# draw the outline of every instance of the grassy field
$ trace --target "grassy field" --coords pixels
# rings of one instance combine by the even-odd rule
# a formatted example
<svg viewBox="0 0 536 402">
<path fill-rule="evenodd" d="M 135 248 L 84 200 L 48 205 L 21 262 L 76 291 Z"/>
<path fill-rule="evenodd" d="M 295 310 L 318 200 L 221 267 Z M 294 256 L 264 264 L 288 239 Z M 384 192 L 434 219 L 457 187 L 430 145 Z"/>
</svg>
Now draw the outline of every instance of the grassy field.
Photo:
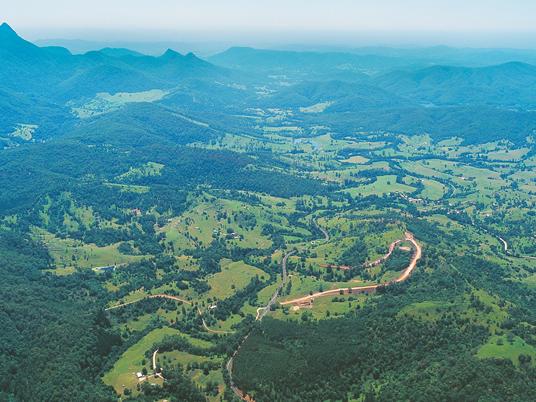
<svg viewBox="0 0 536 402">
<path fill-rule="evenodd" d="M 145 352 L 150 351 L 153 345 L 169 335 L 181 335 L 180 331 L 168 327 L 164 327 L 152 331 L 135 344 L 125 351 L 114 365 L 112 369 L 104 375 L 103 380 L 104 383 L 113 387 L 118 394 L 123 394 L 125 387 L 135 391 L 138 381 L 136 377 L 136 372 L 140 372 L 145 367 L 150 373 L 151 369 L 151 364 L 150 359 L 145 358 Z M 144 359 L 146 364 L 141 364 Z"/>
<path fill-rule="evenodd" d="M 506 336 L 491 336 L 487 343 L 480 347 L 476 356 L 482 359 L 491 358 L 510 360 L 514 365 L 519 366 L 519 356 L 522 355 L 530 356 L 532 359 L 532 366 L 536 365 L 536 348 L 528 344 L 520 338 L 516 336 L 509 338 Z"/>
<path fill-rule="evenodd" d="M 491 160 L 506 161 L 518 161 L 522 159 L 530 150 L 529 148 L 522 148 L 518 149 L 506 149 L 487 153 L 487 158 Z"/>
<path fill-rule="evenodd" d="M 25 141 L 29 141 L 32 140 L 33 135 L 35 131 L 38 127 L 37 125 L 27 124 L 18 124 L 13 132 L 8 135 L 15 138 L 19 138 Z"/>
<path fill-rule="evenodd" d="M 115 306 L 120 304 L 134 302 L 143 299 L 148 296 L 148 292 L 146 290 L 142 289 L 138 289 L 129 293 L 118 301 L 110 302 L 109 307 Z"/>
<path fill-rule="evenodd" d="M 286 294 L 286 292 L 278 301 L 284 301 L 289 300 L 299 296 L 307 295 L 313 292 L 323 291 L 332 289 L 363 286 L 367 283 L 361 282 L 329 282 L 310 276 L 304 276 L 297 273 L 293 273 L 289 281 L 291 284 L 291 288 L 290 293 Z"/>
<path fill-rule="evenodd" d="M 431 301 L 426 301 L 414 303 L 404 307 L 400 310 L 399 315 L 406 315 L 423 320 L 427 321 L 436 319 L 443 313 L 450 310 L 455 310 L 453 311 L 461 310 L 462 306 L 453 302 L 449 303 L 446 303 L 442 301 L 437 301 L 429 300 Z"/>
<path fill-rule="evenodd" d="M 212 289 L 208 292 L 207 297 L 218 299 L 224 299 L 232 295 L 237 291 L 246 287 L 249 283 L 256 275 L 267 280 L 268 275 L 259 269 L 255 267 L 248 265 L 241 261 L 235 262 L 225 259 L 221 263 L 221 271 L 208 278 L 208 283 Z"/>
<path fill-rule="evenodd" d="M 435 180 L 427 179 L 417 179 L 407 175 L 404 179 L 405 183 L 411 186 L 415 183 L 420 182 L 423 184 L 424 188 L 422 191 L 417 194 L 418 197 L 433 201 L 440 200 L 444 195 L 447 189 L 445 185 Z"/>
<path fill-rule="evenodd" d="M 180 309 L 168 311 L 161 308 L 154 313 L 141 315 L 130 320 L 125 324 L 124 323 L 123 329 L 127 329 L 131 331 L 139 331 L 143 330 L 154 320 L 158 318 L 165 323 L 168 324 L 172 322 L 181 318 L 182 314 Z"/>
<path fill-rule="evenodd" d="M 130 167 L 129 171 L 120 175 L 115 178 L 118 180 L 129 180 L 161 175 L 161 172 L 164 167 L 164 165 L 160 163 L 152 162 L 148 162 L 138 167 Z"/>
<path fill-rule="evenodd" d="M 368 162 L 370 160 L 362 156 L 353 156 L 341 162 L 343 162 L 353 164 L 364 164 Z"/>
<path fill-rule="evenodd" d="M 499 299 L 482 290 L 472 289 L 471 293 L 473 296 L 483 308 L 477 308 L 472 302 L 469 293 L 465 293 L 462 297 L 452 300 L 448 302 L 431 300 L 410 304 L 401 309 L 398 315 L 405 315 L 426 321 L 432 321 L 438 319 L 444 314 L 450 312 L 454 312 L 464 318 L 472 322 L 477 323 L 488 329 L 492 333 L 499 331 L 503 322 L 508 316 L 508 306 L 499 307 Z"/>
<path fill-rule="evenodd" d="M 333 102 L 328 101 L 326 102 L 318 103 L 310 106 L 308 107 L 301 107 L 299 108 L 301 113 L 320 113 L 324 112 L 327 108 L 333 104 Z"/>
<path fill-rule="evenodd" d="M 378 176 L 375 182 L 346 190 L 344 190 L 354 196 L 358 195 L 363 196 L 375 195 L 382 196 L 389 193 L 411 193 L 415 191 L 415 188 L 407 185 L 396 182 L 396 176 L 392 175 L 387 175 L 383 176 Z"/>
<path fill-rule="evenodd" d="M 71 239 L 61 239 L 42 229 L 35 228 L 34 233 L 38 238 L 42 240 L 47 247 L 52 257 L 57 268 L 72 268 L 74 267 L 84 269 L 114 265 L 118 265 L 141 260 L 146 256 L 134 256 L 121 254 L 118 250 L 119 243 L 103 247 L 99 247 L 94 244 L 87 244 L 77 240 Z"/>
<path fill-rule="evenodd" d="M 129 103 L 149 102 L 153 102 L 161 100 L 168 93 L 159 89 L 157 89 L 147 91 L 131 93 L 125 92 L 119 92 L 115 94 L 111 94 L 106 92 L 99 93 L 91 100 L 82 105 L 72 107 L 71 111 L 73 115 L 81 119 L 84 119 L 114 111 Z"/>
<path fill-rule="evenodd" d="M 318 319 L 335 318 L 351 311 L 355 311 L 358 306 L 363 306 L 371 296 L 363 295 L 359 295 L 351 296 L 346 295 L 342 296 L 319 298 L 315 300 L 311 308 L 286 307 L 277 309 L 273 314 L 273 317 L 279 319 L 301 319 L 303 314 L 311 314 L 313 318 Z"/>
<path fill-rule="evenodd" d="M 130 193 L 136 193 L 141 194 L 146 193 L 150 191 L 150 187 L 148 186 L 138 185 L 134 185 L 115 183 L 105 183 L 105 185 L 109 187 L 118 188 L 121 192 Z"/>
<path fill-rule="evenodd" d="M 200 356 L 181 351 L 174 350 L 169 352 L 158 353 L 157 358 L 157 364 L 163 366 L 167 364 L 180 364 L 184 366 L 189 364 L 196 363 L 201 364 L 207 362 L 214 362 L 221 363 L 221 358 L 212 357 Z"/>
<path fill-rule="evenodd" d="M 226 238 L 230 245 L 247 248 L 269 248 L 272 243 L 262 232 L 262 226 L 269 223 L 275 226 L 285 227 L 288 223 L 284 217 L 279 215 L 276 210 L 260 205 L 250 205 L 235 200 L 219 199 L 207 196 L 206 200 L 197 204 L 179 217 L 172 218 L 160 231 L 166 235 L 166 242 L 172 242 L 177 252 L 195 247 L 207 247 L 214 238 Z M 283 208 L 288 208 L 286 202 Z M 270 200 L 265 197 L 265 201 Z"/>
<path fill-rule="evenodd" d="M 535 274 L 528 276 L 522 280 L 522 281 L 530 287 L 532 288 L 536 288 L 536 274 Z"/>
</svg>

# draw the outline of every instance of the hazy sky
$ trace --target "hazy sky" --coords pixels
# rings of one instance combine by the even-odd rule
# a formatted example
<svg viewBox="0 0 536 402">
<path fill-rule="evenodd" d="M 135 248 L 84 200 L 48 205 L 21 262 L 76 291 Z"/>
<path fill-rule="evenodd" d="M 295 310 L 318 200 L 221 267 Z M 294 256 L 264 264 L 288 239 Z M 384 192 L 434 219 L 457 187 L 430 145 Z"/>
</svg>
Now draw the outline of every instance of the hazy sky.
<svg viewBox="0 0 536 402">
<path fill-rule="evenodd" d="M 217 39 L 251 41 L 256 37 L 276 41 L 312 41 L 319 40 L 339 42 L 349 41 L 406 42 L 412 41 L 469 44 L 525 46 L 535 47 L 536 19 L 536 1 L 532 0 L 82 0 L 0 0 L 0 17 L 30 39 L 41 39 L 54 37 L 88 39 L 155 40 L 191 40 L 196 37 L 202 40 Z"/>
</svg>

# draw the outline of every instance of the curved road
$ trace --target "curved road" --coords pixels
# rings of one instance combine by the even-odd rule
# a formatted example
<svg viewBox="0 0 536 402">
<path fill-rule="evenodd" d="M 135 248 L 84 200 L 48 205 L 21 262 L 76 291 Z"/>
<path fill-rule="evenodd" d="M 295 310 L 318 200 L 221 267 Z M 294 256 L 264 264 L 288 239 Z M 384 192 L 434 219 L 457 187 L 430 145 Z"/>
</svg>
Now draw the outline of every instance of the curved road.
<svg viewBox="0 0 536 402">
<path fill-rule="evenodd" d="M 120 308 L 132 304 L 139 302 L 146 299 L 159 298 L 168 299 L 185 303 L 185 304 L 192 305 L 192 302 L 189 301 L 180 297 L 166 294 L 158 294 L 154 295 L 148 295 L 139 299 L 125 303 L 124 303 L 106 308 L 105 311 L 109 311 L 110 310 Z M 197 309 L 197 314 L 201 317 L 203 326 L 206 331 L 211 333 L 218 334 L 229 334 L 233 333 L 232 331 L 214 330 L 209 327 L 203 317 L 202 312 L 198 306 Z"/>
<path fill-rule="evenodd" d="M 406 232 L 404 240 L 408 241 L 414 245 L 415 251 L 409 265 L 398 278 L 386 284 L 361 287 L 351 289 L 345 288 L 326 291 L 307 296 L 302 297 L 281 303 L 283 305 L 300 303 L 312 300 L 317 297 L 323 297 L 338 294 L 342 291 L 348 293 L 353 292 L 360 293 L 376 291 L 380 286 L 387 286 L 407 280 L 415 268 L 417 263 L 422 255 L 422 251 L 421 247 L 416 241 L 410 232 Z M 253 398 L 243 391 L 234 383 L 232 375 L 234 357 L 239 353 L 242 346 L 248 338 L 250 334 L 249 332 L 243 339 L 226 364 L 226 369 L 228 373 L 230 386 L 236 396 L 241 400 L 249 402 L 254 402 Z M 280 291 L 287 281 L 288 276 L 286 267 L 288 258 L 295 252 L 294 250 L 285 254 L 282 263 L 283 280 L 270 300 L 266 307 L 258 309 L 256 320 L 261 321 L 264 316 L 270 311 L 270 307 L 275 303 Z M 369 263 L 369 266 L 377 265 L 386 260 L 391 255 L 395 248 L 402 240 L 397 240 L 391 244 L 387 254 L 374 262 Z M 325 242 L 329 241 L 329 233 L 324 229 L 319 226 L 315 223 L 324 235 Z"/>
<path fill-rule="evenodd" d="M 418 261 L 419 261 L 422 256 L 422 250 L 420 245 L 416 241 L 411 233 L 406 232 L 404 240 L 411 242 L 415 246 L 415 251 L 409 265 L 408 265 L 400 276 L 394 280 L 384 284 L 380 284 L 351 288 L 341 288 L 320 292 L 279 303 L 282 305 L 297 304 L 310 302 L 319 297 L 333 296 L 341 294 L 351 294 L 375 292 L 378 288 L 387 286 L 407 280 L 414 270 Z M 390 255 L 394 249 L 395 245 L 399 243 L 401 239 L 391 244 L 390 251 L 387 255 Z"/>
<path fill-rule="evenodd" d="M 295 253 L 295 249 L 285 254 L 282 260 L 281 267 L 282 265 L 282 280 L 266 306 L 261 308 L 257 309 L 257 313 L 256 320 L 261 321 L 264 317 L 270 310 L 271 306 L 274 305 L 279 294 L 282 289 L 286 284 L 288 280 L 288 276 L 286 267 L 288 258 Z"/>
<path fill-rule="evenodd" d="M 324 241 L 327 242 L 331 239 L 330 238 L 329 234 L 326 229 L 325 229 L 319 225 L 318 225 L 317 221 L 314 221 L 315 226 L 323 233 L 324 237 Z"/>
</svg>

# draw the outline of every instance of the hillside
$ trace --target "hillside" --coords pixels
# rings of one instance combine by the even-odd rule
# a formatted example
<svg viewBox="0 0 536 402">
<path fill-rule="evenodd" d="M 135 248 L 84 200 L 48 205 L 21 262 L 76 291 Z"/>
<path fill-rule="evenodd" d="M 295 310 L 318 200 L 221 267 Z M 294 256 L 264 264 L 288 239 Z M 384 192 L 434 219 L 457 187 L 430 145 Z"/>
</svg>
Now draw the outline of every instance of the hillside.
<svg viewBox="0 0 536 402">
<path fill-rule="evenodd" d="M 376 81 L 380 86 L 401 96 L 436 105 L 453 105 L 476 104 L 512 107 L 533 108 L 535 103 L 533 94 L 536 87 L 536 66 L 517 62 L 512 62 L 494 66 L 474 68 L 462 67 L 436 66 L 413 72 L 403 72 L 393 73 L 380 77 Z"/>
</svg>

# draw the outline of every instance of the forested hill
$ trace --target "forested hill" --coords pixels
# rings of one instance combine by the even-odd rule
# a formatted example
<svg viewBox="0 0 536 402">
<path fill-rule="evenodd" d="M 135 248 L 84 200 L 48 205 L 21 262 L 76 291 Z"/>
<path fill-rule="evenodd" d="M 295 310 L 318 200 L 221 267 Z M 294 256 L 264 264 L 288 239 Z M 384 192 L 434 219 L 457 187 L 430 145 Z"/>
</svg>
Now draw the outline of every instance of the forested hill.
<svg viewBox="0 0 536 402">
<path fill-rule="evenodd" d="M 196 57 L 192 54 L 182 55 L 171 50 L 159 57 L 135 56 L 130 53 L 116 54 L 107 51 L 94 51 L 81 55 L 72 55 L 66 48 L 48 47 L 41 48 L 19 37 L 10 26 L 5 23 L 0 26 L 0 103 L 6 112 L 0 115 L 0 128 L 5 130 L 23 122 L 40 126 L 47 130 L 56 130 L 66 120 L 71 118 L 70 103 L 85 99 L 89 100 L 99 93 L 140 92 L 157 89 L 163 90 L 168 89 L 189 78 L 209 77 L 213 79 L 226 77 L 228 72 Z"/>
</svg>

